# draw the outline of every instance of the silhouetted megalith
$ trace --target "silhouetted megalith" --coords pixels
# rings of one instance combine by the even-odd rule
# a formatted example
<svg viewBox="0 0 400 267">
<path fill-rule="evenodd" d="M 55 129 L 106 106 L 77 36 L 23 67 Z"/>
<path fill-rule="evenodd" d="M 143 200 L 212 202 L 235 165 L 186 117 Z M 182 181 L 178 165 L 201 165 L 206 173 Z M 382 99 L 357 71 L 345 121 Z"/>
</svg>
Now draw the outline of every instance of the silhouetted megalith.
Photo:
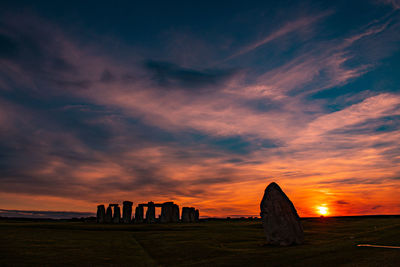
<svg viewBox="0 0 400 267">
<path fill-rule="evenodd" d="M 134 222 L 137 223 L 143 223 L 144 219 L 143 220 L 144 213 L 144 209 L 142 205 L 138 205 L 135 210 L 135 217 Z"/>
<path fill-rule="evenodd" d="M 156 222 L 155 213 L 155 206 L 154 202 L 148 202 L 147 205 L 146 218 L 146 222 L 149 223 L 154 223 Z"/>
<path fill-rule="evenodd" d="M 124 201 L 123 204 L 123 218 L 122 216 L 123 223 L 131 223 L 132 219 L 131 220 L 132 214 L 132 208 L 133 202 L 129 201 Z"/>
<path fill-rule="evenodd" d="M 172 202 L 166 202 L 162 204 L 162 207 L 160 220 L 162 223 L 179 222 L 179 206 L 175 204 Z"/>
<path fill-rule="evenodd" d="M 195 211 L 195 222 L 199 222 L 199 211 L 197 208 Z"/>
<path fill-rule="evenodd" d="M 183 207 L 182 210 L 182 222 L 195 222 L 196 220 L 196 213 L 195 208 L 191 207 Z"/>
<path fill-rule="evenodd" d="M 105 223 L 111 223 L 112 221 L 112 213 L 113 215 L 112 211 L 112 207 L 109 205 L 107 208 L 106 214 L 105 217 Z"/>
<path fill-rule="evenodd" d="M 268 244 L 285 246 L 303 243 L 304 239 L 303 229 L 297 212 L 293 204 L 277 184 L 273 182 L 267 186 L 262 200 L 260 205 L 262 221 Z"/>
<path fill-rule="evenodd" d="M 104 223 L 105 221 L 105 206 L 103 205 L 98 205 L 97 208 L 97 214 L 96 219 L 97 217 L 97 223 Z"/>
<path fill-rule="evenodd" d="M 196 222 L 196 209 L 193 207 L 192 206 L 190 216 L 191 222 Z"/>
<path fill-rule="evenodd" d="M 109 205 L 114 207 L 114 212 L 112 222 L 114 223 L 118 223 L 116 224 L 120 223 L 121 219 L 121 215 L 120 208 L 118 205 L 119 204 L 113 204 Z"/>
</svg>

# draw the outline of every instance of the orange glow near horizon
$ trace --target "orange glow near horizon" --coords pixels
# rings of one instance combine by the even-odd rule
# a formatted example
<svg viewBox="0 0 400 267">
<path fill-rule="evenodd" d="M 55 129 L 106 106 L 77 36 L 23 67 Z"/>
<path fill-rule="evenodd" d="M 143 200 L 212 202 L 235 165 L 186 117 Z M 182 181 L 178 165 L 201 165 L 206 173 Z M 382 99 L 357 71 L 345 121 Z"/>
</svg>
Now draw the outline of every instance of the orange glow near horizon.
<svg viewBox="0 0 400 267">
<path fill-rule="evenodd" d="M 329 214 L 329 210 L 328 207 L 326 207 L 323 203 L 323 206 L 318 206 L 317 209 L 318 214 L 323 215 L 321 216 L 325 216 Z"/>
<path fill-rule="evenodd" d="M 391 197 L 391 192 L 400 192 L 395 184 L 385 187 L 381 186 L 381 190 L 373 190 L 368 186 L 362 187 L 358 186 L 358 192 L 351 186 L 338 186 L 334 188 L 326 186 L 318 186 L 318 183 L 302 183 L 285 179 L 276 179 L 265 181 L 245 181 L 238 183 L 226 185 L 214 185 L 209 187 L 207 196 L 201 198 L 197 197 L 173 195 L 167 196 L 159 195 L 155 192 L 138 191 L 134 192 L 105 192 L 95 200 L 73 200 L 69 198 L 45 196 L 37 196 L 7 193 L 0 194 L 0 202 L 3 208 L 19 210 L 67 211 L 96 212 L 97 204 L 121 203 L 126 200 L 130 200 L 136 205 L 150 201 L 161 203 L 168 201 L 173 201 L 181 207 L 197 207 L 200 211 L 200 217 L 217 217 L 221 218 L 230 217 L 259 217 L 259 204 L 262 198 L 266 186 L 273 181 L 277 182 L 285 193 L 293 203 L 300 217 L 335 216 L 369 215 L 388 214 L 398 214 L 398 200 Z"/>
</svg>

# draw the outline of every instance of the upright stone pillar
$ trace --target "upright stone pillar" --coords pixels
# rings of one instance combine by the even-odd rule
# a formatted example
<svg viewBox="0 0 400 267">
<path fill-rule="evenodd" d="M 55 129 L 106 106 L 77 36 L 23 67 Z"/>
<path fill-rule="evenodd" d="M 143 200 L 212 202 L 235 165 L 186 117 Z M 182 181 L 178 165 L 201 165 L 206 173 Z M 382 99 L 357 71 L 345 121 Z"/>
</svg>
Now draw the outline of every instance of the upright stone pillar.
<svg viewBox="0 0 400 267">
<path fill-rule="evenodd" d="M 105 223 L 105 206 L 103 205 L 98 205 L 97 208 L 97 214 L 96 219 L 97 217 L 97 223 Z"/>
<path fill-rule="evenodd" d="M 176 204 L 175 203 L 172 209 L 171 223 L 172 222 L 179 222 L 180 216 L 179 210 L 179 206 Z"/>
<path fill-rule="evenodd" d="M 114 212 L 112 222 L 117 224 L 120 223 L 121 219 L 121 215 L 120 208 L 118 204 L 112 204 L 109 206 L 113 206 L 114 208 Z"/>
<path fill-rule="evenodd" d="M 105 217 L 105 223 L 111 223 L 112 221 L 112 217 L 113 213 L 112 212 L 112 208 L 110 204 L 107 208 L 106 214 Z"/>
<path fill-rule="evenodd" d="M 149 223 L 154 223 L 156 222 L 155 215 L 155 206 L 154 202 L 148 202 L 147 207 L 146 218 L 146 222 Z"/>
<path fill-rule="evenodd" d="M 195 208 L 191 207 L 183 207 L 182 210 L 182 222 L 188 223 L 191 222 L 196 222 L 196 212 Z"/>
<path fill-rule="evenodd" d="M 193 208 L 190 208 L 190 216 L 189 214 L 190 218 L 190 222 L 195 222 L 196 221 L 195 218 L 195 208 L 191 207 Z"/>
<path fill-rule="evenodd" d="M 131 223 L 132 221 L 131 216 L 132 218 L 132 207 L 133 203 L 129 201 L 124 201 L 123 204 L 123 223 Z"/>
<path fill-rule="evenodd" d="M 304 235 L 301 221 L 293 204 L 287 196 L 277 184 L 273 182 L 274 183 L 269 184 L 265 190 L 264 195 L 260 203 L 261 217 L 268 244 L 275 245 L 285 246 L 298 244 L 302 244 L 304 241 Z"/>
<path fill-rule="evenodd" d="M 135 223 L 143 223 L 144 219 L 143 221 L 144 211 L 143 206 L 144 205 L 140 204 L 136 207 L 135 212 Z"/>
<path fill-rule="evenodd" d="M 191 222 L 191 220 L 190 217 L 191 219 L 190 213 L 191 215 L 191 208 L 189 207 L 183 207 L 182 210 L 182 222 L 187 223 Z"/>
<path fill-rule="evenodd" d="M 199 222 L 199 211 L 197 208 L 195 211 L 195 222 Z"/>
<path fill-rule="evenodd" d="M 162 223 L 179 222 L 179 206 L 175 204 L 172 202 L 166 202 L 162 204 L 161 216 L 160 220 Z"/>
</svg>

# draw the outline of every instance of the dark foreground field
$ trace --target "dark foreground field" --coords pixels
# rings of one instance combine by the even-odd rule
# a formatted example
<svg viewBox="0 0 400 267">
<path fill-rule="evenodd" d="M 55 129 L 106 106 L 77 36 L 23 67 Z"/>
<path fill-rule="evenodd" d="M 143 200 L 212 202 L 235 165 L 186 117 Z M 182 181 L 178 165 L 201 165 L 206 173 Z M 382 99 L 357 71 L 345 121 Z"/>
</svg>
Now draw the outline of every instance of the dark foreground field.
<svg viewBox="0 0 400 267">
<path fill-rule="evenodd" d="M 184 265 L 195 266 L 283 266 L 287 265 L 312 266 L 335 266 L 339 265 L 358 266 L 400 266 L 400 249 L 356 247 L 356 244 L 363 243 L 400 246 L 400 216 L 392 218 L 332 218 L 303 220 L 306 242 L 303 246 L 283 247 L 264 246 L 264 234 L 260 221 L 211 221 L 195 224 L 145 225 L 101 225 L 79 222 L 32 222 L 0 221 L 0 266 L 40 265 L 60 266 L 64 265 L 95 266 L 109 265 L 120 266 L 169 266 Z"/>
</svg>

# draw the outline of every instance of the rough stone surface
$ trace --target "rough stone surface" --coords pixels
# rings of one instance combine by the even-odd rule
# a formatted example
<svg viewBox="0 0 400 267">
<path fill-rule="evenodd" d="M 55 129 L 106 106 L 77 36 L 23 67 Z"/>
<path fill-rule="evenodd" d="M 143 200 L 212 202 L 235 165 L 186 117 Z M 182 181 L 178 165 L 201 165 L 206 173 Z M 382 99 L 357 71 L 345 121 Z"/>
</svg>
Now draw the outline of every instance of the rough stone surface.
<svg viewBox="0 0 400 267">
<path fill-rule="evenodd" d="M 124 201 L 123 204 L 123 218 L 122 216 L 123 223 L 131 223 L 132 221 L 132 208 L 133 202 L 129 201 Z"/>
<path fill-rule="evenodd" d="M 146 222 L 149 223 L 154 223 L 156 222 L 155 213 L 155 204 L 152 202 L 148 202 L 147 206 L 146 217 Z"/>
<path fill-rule="evenodd" d="M 303 244 L 304 238 L 303 229 L 297 212 L 293 204 L 286 195 L 276 183 L 271 183 L 266 189 L 260 205 L 262 221 L 268 244 L 284 246 L 299 244 Z"/>
<path fill-rule="evenodd" d="M 186 207 L 183 207 L 182 210 L 182 214 L 181 218 L 182 222 L 190 222 L 190 208 Z"/>
<path fill-rule="evenodd" d="M 118 205 L 114 205 L 114 212 L 113 219 L 113 223 L 118 223 L 116 224 L 120 223 L 121 219 L 121 215 L 120 208 Z"/>
<path fill-rule="evenodd" d="M 188 223 L 193 222 L 197 221 L 195 220 L 196 216 L 195 212 L 195 208 L 191 207 L 183 207 L 182 210 L 182 222 Z"/>
<path fill-rule="evenodd" d="M 137 223 L 143 223 L 144 219 L 143 217 L 144 215 L 144 209 L 142 205 L 138 205 L 135 210 L 135 217 L 134 222 Z"/>
<path fill-rule="evenodd" d="M 103 205 L 98 205 L 97 208 L 97 214 L 96 219 L 97 217 L 97 223 L 105 223 L 105 206 Z"/>
<path fill-rule="evenodd" d="M 179 206 L 175 204 L 172 202 L 166 202 L 162 204 L 162 208 L 161 213 L 160 220 L 162 223 L 166 223 L 179 222 Z"/>
<path fill-rule="evenodd" d="M 105 217 L 105 223 L 111 223 L 112 221 L 112 207 L 109 205 L 107 208 L 106 214 Z"/>
<path fill-rule="evenodd" d="M 196 221 L 195 216 L 195 209 L 193 208 L 191 208 L 190 215 L 190 222 L 195 222 Z"/>
</svg>

